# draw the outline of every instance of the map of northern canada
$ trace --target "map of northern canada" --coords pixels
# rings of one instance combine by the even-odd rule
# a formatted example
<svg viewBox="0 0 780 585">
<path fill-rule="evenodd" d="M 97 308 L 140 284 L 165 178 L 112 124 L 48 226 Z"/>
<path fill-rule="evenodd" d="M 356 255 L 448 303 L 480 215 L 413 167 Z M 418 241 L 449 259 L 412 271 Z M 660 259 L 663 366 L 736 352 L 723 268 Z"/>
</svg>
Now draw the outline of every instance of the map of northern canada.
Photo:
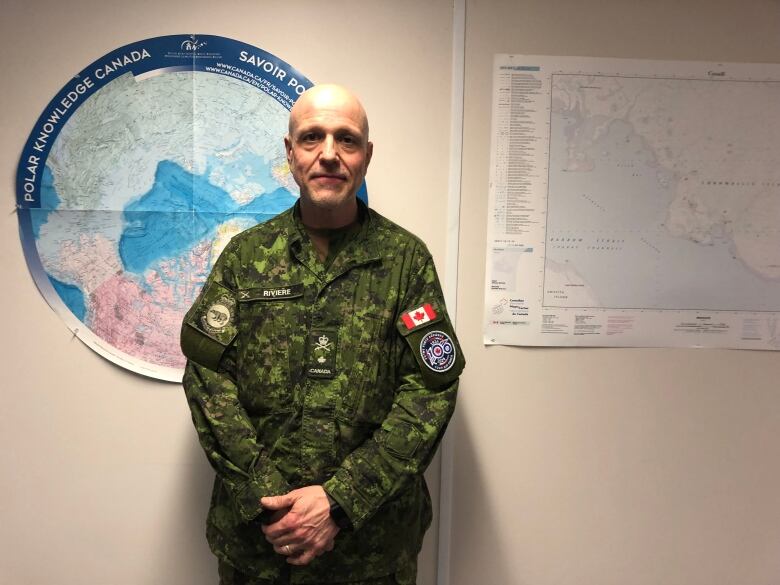
<svg viewBox="0 0 780 585">
<path fill-rule="evenodd" d="M 131 371 L 167 381 L 181 381 L 185 359 L 179 348 L 179 334 L 184 314 L 199 293 L 217 257 L 234 235 L 293 206 L 300 193 L 288 169 L 284 144 L 290 108 L 312 82 L 282 60 L 254 46 L 225 37 L 189 34 L 154 37 L 119 47 L 95 61 L 70 79 L 39 116 L 23 150 L 17 174 L 17 207 L 22 245 L 30 272 L 44 298 L 77 337 L 102 356 Z M 368 201 L 364 185 L 358 195 Z"/>
<path fill-rule="evenodd" d="M 586 74 L 552 74 L 544 300 L 545 307 L 754 311 L 780 312 L 780 165 L 777 158 L 777 141 L 780 136 L 780 82 L 640 77 Z"/>
<path fill-rule="evenodd" d="M 289 175 L 281 136 L 285 135 L 288 112 L 281 104 L 245 83 L 220 75 L 199 71 L 185 71 L 139 79 L 130 74 L 123 75 L 91 96 L 72 116 L 53 145 L 44 170 L 41 208 L 31 210 L 32 226 L 41 262 L 58 294 L 76 318 L 109 345 L 144 362 L 170 368 L 183 368 L 184 359 L 178 348 L 178 335 L 183 314 L 192 304 L 217 256 L 233 235 L 288 208 L 296 200 L 297 188 Z"/>
</svg>

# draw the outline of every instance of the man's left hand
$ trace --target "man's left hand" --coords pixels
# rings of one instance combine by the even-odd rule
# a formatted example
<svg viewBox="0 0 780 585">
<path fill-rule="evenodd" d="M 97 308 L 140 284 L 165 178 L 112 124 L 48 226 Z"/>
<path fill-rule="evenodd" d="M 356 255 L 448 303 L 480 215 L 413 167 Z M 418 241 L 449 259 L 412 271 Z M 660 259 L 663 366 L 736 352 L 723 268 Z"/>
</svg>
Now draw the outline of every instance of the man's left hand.
<svg viewBox="0 0 780 585">
<path fill-rule="evenodd" d="M 290 491 L 286 495 L 263 497 L 260 502 L 263 507 L 272 510 L 281 510 L 289 507 L 288 512 L 276 522 L 261 527 L 266 538 L 274 547 L 275 551 L 288 557 L 287 562 L 294 565 L 307 565 L 316 557 L 333 549 L 335 537 L 340 530 L 330 515 L 330 505 L 325 491 L 320 485 L 314 485 Z"/>
</svg>

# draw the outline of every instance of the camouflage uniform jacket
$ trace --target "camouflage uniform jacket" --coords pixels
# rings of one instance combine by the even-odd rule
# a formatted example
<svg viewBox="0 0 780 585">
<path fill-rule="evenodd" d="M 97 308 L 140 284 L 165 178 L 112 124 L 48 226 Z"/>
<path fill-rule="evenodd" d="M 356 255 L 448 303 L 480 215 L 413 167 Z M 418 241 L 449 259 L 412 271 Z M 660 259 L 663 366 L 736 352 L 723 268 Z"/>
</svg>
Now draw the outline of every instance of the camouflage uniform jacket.
<svg viewBox="0 0 780 585">
<path fill-rule="evenodd" d="M 273 580 L 284 570 L 285 558 L 275 553 L 260 531 L 261 496 L 283 494 L 294 488 L 318 484 L 344 509 L 354 529 L 339 532 L 334 548 L 305 567 L 292 567 L 292 583 L 338 582 L 376 577 L 413 568 L 431 517 L 431 502 L 423 476 L 454 409 L 459 374 L 465 363 L 445 309 L 441 290 L 430 253 L 418 238 L 361 204 L 362 225 L 328 265 L 320 262 L 294 208 L 233 238 L 217 261 L 204 289 L 186 316 L 182 331 L 182 346 L 188 360 L 183 383 L 199 439 L 217 475 L 207 525 L 208 542 L 216 555 L 246 574 Z"/>
</svg>

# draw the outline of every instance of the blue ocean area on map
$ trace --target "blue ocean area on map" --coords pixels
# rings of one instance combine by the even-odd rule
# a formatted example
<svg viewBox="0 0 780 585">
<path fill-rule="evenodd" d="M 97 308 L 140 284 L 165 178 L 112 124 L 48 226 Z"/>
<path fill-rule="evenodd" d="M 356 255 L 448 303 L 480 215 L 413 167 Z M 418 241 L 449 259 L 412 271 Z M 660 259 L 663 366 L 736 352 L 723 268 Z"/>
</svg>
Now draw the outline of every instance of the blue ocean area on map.
<svg viewBox="0 0 780 585">
<path fill-rule="evenodd" d="M 47 275 L 55 290 L 59 296 L 68 308 L 79 320 L 83 322 L 86 316 L 86 306 L 84 294 L 79 287 L 62 282 L 47 274 Z"/>
<path fill-rule="evenodd" d="M 201 240 L 213 237 L 218 226 L 234 218 L 250 219 L 256 222 L 262 222 L 289 208 L 297 198 L 282 186 L 269 193 L 263 193 L 244 205 L 240 205 L 227 192 L 208 181 L 209 170 L 202 175 L 194 175 L 172 161 L 160 161 L 157 166 L 154 183 L 150 191 L 127 205 L 124 211 L 125 227 L 119 242 L 119 253 L 126 270 L 141 273 L 160 259 L 175 257 L 190 249 Z"/>
<path fill-rule="evenodd" d="M 40 229 L 48 220 L 50 213 L 59 207 L 61 200 L 56 191 L 54 184 L 54 177 L 48 166 L 44 166 L 41 183 L 40 194 L 40 209 L 31 209 L 31 219 L 33 236 L 37 240 L 40 234 Z"/>
</svg>

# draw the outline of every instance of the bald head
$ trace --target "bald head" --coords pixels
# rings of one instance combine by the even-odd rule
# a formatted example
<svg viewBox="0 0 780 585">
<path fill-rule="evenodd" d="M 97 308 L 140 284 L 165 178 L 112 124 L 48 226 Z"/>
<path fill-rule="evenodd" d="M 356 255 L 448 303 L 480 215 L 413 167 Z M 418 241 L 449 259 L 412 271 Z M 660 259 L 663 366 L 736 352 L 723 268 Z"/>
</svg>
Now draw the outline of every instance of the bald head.
<svg viewBox="0 0 780 585">
<path fill-rule="evenodd" d="M 369 129 L 366 112 L 357 97 L 344 87 L 336 84 L 323 84 L 314 86 L 303 93 L 294 104 L 290 112 L 288 132 L 290 136 L 294 135 L 296 127 L 301 119 L 309 117 L 313 114 L 337 112 L 341 115 L 345 115 L 351 118 L 360 125 L 366 140 L 368 139 Z"/>
<path fill-rule="evenodd" d="M 357 98 L 349 91 L 339 85 L 318 85 L 304 92 L 294 105 L 290 113 L 289 132 L 284 141 L 290 170 L 295 181 L 300 188 L 300 211 L 305 225 L 315 228 L 338 228 L 349 224 L 357 218 L 358 210 L 356 194 L 362 183 L 372 157 L 373 145 L 368 139 L 368 123 L 365 111 Z"/>
</svg>

